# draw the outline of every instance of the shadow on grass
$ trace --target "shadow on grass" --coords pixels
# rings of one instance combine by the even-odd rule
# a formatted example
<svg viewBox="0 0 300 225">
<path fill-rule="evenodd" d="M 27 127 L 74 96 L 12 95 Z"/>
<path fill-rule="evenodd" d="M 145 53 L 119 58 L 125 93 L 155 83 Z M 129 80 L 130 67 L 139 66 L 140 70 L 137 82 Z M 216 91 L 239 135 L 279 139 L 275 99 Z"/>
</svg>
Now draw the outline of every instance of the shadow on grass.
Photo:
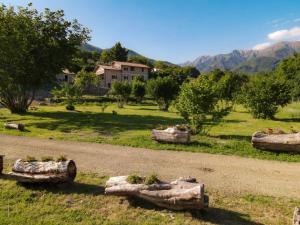
<svg viewBox="0 0 300 225">
<path fill-rule="evenodd" d="M 204 210 L 190 210 L 185 212 L 189 212 L 194 219 L 201 221 L 209 222 L 214 224 L 221 225 L 263 225 L 263 224 L 251 221 L 247 218 L 249 216 L 246 214 L 244 214 L 224 209 L 216 208 L 208 208 Z M 162 211 L 166 209 L 159 207 L 158 207 L 153 204 L 140 199 L 139 198 L 129 197 L 127 199 L 131 207 L 138 207 L 149 210 Z"/>
<path fill-rule="evenodd" d="M 251 136 L 241 135 L 218 135 L 214 136 L 211 136 L 209 137 L 216 138 L 227 140 L 231 140 L 246 141 L 251 142 L 251 138 L 252 138 Z"/>
<path fill-rule="evenodd" d="M 134 130 L 149 130 L 154 128 L 156 124 L 161 124 L 165 125 L 174 124 L 182 122 L 182 120 L 180 119 L 169 118 L 160 116 L 140 115 L 114 115 L 110 113 L 94 113 L 86 112 L 82 113 L 62 112 L 29 112 L 28 114 L 31 116 L 38 117 L 37 122 L 30 123 L 31 126 L 35 126 L 39 128 L 51 130 L 56 130 L 68 133 L 75 130 L 90 129 L 96 132 L 100 133 L 104 131 L 111 134 L 116 134 L 120 132 Z M 53 119 L 55 121 L 41 121 L 40 117 Z"/>
<path fill-rule="evenodd" d="M 286 122 L 300 122 L 300 118 L 274 118 L 273 120 L 275 121 Z"/>
<path fill-rule="evenodd" d="M 61 183 L 57 184 L 45 183 L 36 183 L 32 184 L 28 183 L 19 183 L 17 184 L 26 188 L 26 189 L 30 189 L 36 191 L 41 191 L 45 190 L 52 193 L 63 194 L 76 194 L 95 195 L 93 196 L 99 195 L 103 195 L 104 193 L 104 187 L 99 185 L 81 183 L 79 182 L 75 182 L 73 183 Z"/>
</svg>

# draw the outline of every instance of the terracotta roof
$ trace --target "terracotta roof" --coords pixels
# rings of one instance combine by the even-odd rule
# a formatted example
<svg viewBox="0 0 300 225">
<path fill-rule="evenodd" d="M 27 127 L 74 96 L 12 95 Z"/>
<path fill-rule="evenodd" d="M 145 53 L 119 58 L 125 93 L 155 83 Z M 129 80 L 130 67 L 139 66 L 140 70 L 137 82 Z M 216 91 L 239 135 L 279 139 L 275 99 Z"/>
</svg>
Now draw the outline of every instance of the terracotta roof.
<svg viewBox="0 0 300 225">
<path fill-rule="evenodd" d="M 98 65 L 97 69 L 96 69 L 97 71 L 100 67 L 101 68 L 109 70 L 118 70 L 118 71 L 122 69 L 118 68 L 117 68 L 113 66 L 107 65 Z"/>
<path fill-rule="evenodd" d="M 125 66 L 139 67 L 144 68 L 151 68 L 146 65 L 137 63 L 123 62 L 117 61 L 113 61 L 113 64 L 117 64 Z"/>
</svg>

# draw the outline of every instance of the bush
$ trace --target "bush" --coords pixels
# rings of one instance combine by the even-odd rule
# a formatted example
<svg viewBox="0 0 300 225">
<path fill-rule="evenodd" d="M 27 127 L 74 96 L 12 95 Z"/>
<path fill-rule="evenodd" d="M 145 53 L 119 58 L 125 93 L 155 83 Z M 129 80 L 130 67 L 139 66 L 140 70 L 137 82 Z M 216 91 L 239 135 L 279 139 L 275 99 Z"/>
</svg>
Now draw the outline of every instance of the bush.
<svg viewBox="0 0 300 225">
<path fill-rule="evenodd" d="M 66 108 L 66 109 L 71 111 L 75 110 L 75 106 L 71 105 L 67 105 Z"/>
<path fill-rule="evenodd" d="M 139 80 L 135 79 L 132 84 L 132 92 L 133 96 L 138 100 L 136 101 L 141 103 L 146 93 L 146 88 L 145 83 Z"/>
<path fill-rule="evenodd" d="M 287 105 L 291 100 L 291 87 L 288 81 L 282 78 L 274 76 L 270 73 L 269 76 L 257 76 L 251 79 L 249 83 L 243 87 L 241 97 L 241 101 L 244 106 L 249 109 L 254 118 L 273 119 L 279 107 L 283 107 Z"/>
<path fill-rule="evenodd" d="M 59 156 L 56 160 L 58 162 L 62 162 L 67 161 L 67 157 L 64 155 Z"/>
<path fill-rule="evenodd" d="M 23 161 L 28 162 L 34 162 L 38 161 L 35 157 L 27 155 L 25 159 L 23 159 Z"/>
<path fill-rule="evenodd" d="M 142 177 L 135 175 L 130 175 L 129 177 L 128 175 L 127 181 L 128 183 L 133 184 L 140 184 L 144 182 L 144 179 Z"/>
<path fill-rule="evenodd" d="M 154 98 L 158 105 L 160 109 L 160 110 L 167 111 L 170 105 L 171 101 L 175 99 L 175 98 L 178 93 L 179 87 L 178 83 L 172 78 L 170 77 L 165 77 L 163 78 L 159 77 L 156 79 L 152 79 L 148 80 L 147 85 L 147 91 L 150 96 Z"/>
<path fill-rule="evenodd" d="M 161 181 L 157 178 L 159 177 L 155 174 L 150 174 L 152 175 L 147 176 L 144 183 L 147 185 L 151 185 L 157 183 L 158 183 Z"/>
<path fill-rule="evenodd" d="M 53 157 L 49 156 L 43 156 L 41 159 L 42 162 L 45 162 L 54 161 Z"/>
<path fill-rule="evenodd" d="M 184 119 L 188 122 L 192 129 L 193 133 L 206 133 L 205 126 L 203 125 L 210 125 L 214 124 L 229 113 L 231 107 L 223 106 L 218 102 L 221 100 L 219 89 L 216 82 L 213 81 L 206 76 L 200 76 L 199 78 L 192 80 L 188 83 L 184 83 L 181 88 L 179 95 L 176 102 L 176 107 L 179 112 Z"/>
<path fill-rule="evenodd" d="M 127 103 L 128 100 L 130 96 L 131 92 L 131 88 L 130 84 L 126 81 L 114 81 L 112 85 L 111 94 L 116 97 L 118 108 L 123 108 L 124 104 Z"/>
</svg>

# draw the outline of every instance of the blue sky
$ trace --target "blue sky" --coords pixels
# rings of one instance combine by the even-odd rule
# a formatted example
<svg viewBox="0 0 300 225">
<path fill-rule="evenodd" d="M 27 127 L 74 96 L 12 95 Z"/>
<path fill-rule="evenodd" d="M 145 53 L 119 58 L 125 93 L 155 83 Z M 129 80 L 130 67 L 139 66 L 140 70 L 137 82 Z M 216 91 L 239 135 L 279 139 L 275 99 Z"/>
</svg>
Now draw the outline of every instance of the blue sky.
<svg viewBox="0 0 300 225">
<path fill-rule="evenodd" d="M 295 0 L 31 0 L 36 8 L 41 9 L 47 7 L 51 9 L 64 9 L 68 19 L 76 18 L 84 25 L 92 30 L 92 39 L 90 43 L 102 48 L 111 47 L 115 42 L 119 41 L 128 48 L 132 49 L 148 57 L 179 63 L 191 60 L 201 55 L 211 55 L 230 52 L 234 49 L 249 49 L 254 48 L 261 49 L 273 43 L 284 40 L 300 40 L 300 0 Z M 1 3 L 15 5 L 24 5 L 29 1 L 23 0 L 0 0 Z"/>
</svg>

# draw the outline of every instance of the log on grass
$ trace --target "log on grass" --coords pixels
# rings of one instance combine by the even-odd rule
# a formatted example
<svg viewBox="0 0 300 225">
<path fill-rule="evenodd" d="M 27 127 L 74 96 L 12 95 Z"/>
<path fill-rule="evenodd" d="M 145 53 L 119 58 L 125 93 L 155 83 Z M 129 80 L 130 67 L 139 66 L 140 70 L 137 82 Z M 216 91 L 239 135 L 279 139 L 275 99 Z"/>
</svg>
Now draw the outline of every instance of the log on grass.
<svg viewBox="0 0 300 225">
<path fill-rule="evenodd" d="M 293 225 L 300 225 L 300 208 L 296 207 L 294 211 L 293 218 Z"/>
<path fill-rule="evenodd" d="M 75 162 L 72 160 L 63 161 L 59 162 L 54 161 L 42 162 L 38 161 L 32 162 L 27 162 L 20 159 L 14 163 L 11 174 L 10 175 L 14 177 L 18 182 L 25 183 L 37 183 L 48 182 L 52 183 L 69 182 L 73 182 L 76 176 L 77 170 Z"/>
<path fill-rule="evenodd" d="M 5 123 L 4 126 L 6 129 L 16 129 L 22 131 L 25 129 L 25 125 L 23 124 L 9 123 Z"/>
<path fill-rule="evenodd" d="M 300 152 L 300 133 L 280 134 L 267 134 L 263 132 L 257 132 L 252 135 L 252 144 L 255 148 L 267 150 L 278 151 L 299 152 Z"/>
<path fill-rule="evenodd" d="M 190 142 L 190 132 L 188 131 L 182 131 L 175 128 L 168 128 L 164 130 L 155 130 L 157 129 L 152 130 L 152 133 L 153 139 L 159 142 L 174 143 L 186 143 Z"/>
<path fill-rule="evenodd" d="M 208 207 L 208 197 L 204 195 L 204 184 L 198 183 L 193 179 L 183 179 L 181 178 L 170 183 L 162 182 L 156 183 L 149 185 L 143 184 L 132 184 L 127 181 L 128 176 L 119 176 L 117 177 L 111 177 L 106 183 L 105 194 L 112 195 L 132 197 L 136 197 L 149 202 L 160 207 L 166 208 L 174 210 L 197 209 L 202 209 Z"/>
</svg>

